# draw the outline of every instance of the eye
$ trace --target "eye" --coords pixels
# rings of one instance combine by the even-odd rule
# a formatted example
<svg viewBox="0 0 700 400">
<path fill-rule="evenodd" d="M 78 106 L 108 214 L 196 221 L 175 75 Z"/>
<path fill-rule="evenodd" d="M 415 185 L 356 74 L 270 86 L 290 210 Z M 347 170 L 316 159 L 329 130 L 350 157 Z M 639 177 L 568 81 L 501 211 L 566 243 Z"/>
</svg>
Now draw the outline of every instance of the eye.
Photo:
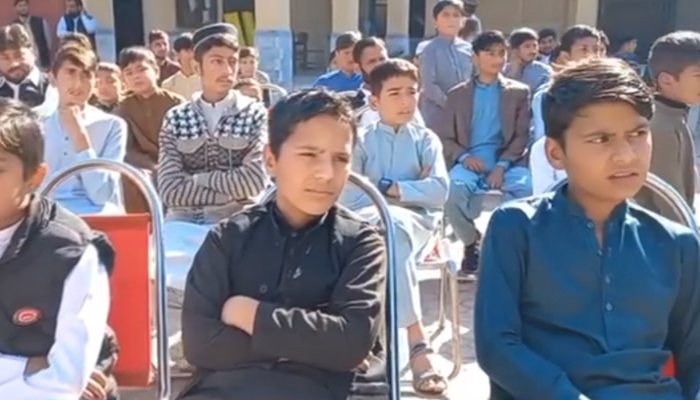
<svg viewBox="0 0 700 400">
<path fill-rule="evenodd" d="M 350 158 L 347 156 L 338 156 L 334 158 L 336 161 L 341 163 L 346 164 L 350 162 Z"/>
<path fill-rule="evenodd" d="M 601 144 L 606 143 L 610 141 L 609 137 L 601 135 L 593 138 L 589 140 L 590 143 L 599 144 Z"/>
<path fill-rule="evenodd" d="M 303 157 L 310 158 L 315 158 L 316 155 L 313 153 L 308 152 L 304 153 L 301 153 L 299 154 Z"/>
</svg>

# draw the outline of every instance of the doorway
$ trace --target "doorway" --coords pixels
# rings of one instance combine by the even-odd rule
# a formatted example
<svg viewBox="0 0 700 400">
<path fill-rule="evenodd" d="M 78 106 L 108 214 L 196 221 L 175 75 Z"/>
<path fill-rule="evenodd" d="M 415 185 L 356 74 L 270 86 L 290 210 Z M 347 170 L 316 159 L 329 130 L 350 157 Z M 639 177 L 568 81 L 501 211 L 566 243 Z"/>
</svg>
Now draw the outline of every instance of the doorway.
<svg viewBox="0 0 700 400">
<path fill-rule="evenodd" d="M 143 5 L 142 0 L 112 0 L 112 4 L 114 19 L 116 59 L 120 51 L 124 48 L 132 46 L 143 45 L 145 36 L 144 26 Z"/>
</svg>

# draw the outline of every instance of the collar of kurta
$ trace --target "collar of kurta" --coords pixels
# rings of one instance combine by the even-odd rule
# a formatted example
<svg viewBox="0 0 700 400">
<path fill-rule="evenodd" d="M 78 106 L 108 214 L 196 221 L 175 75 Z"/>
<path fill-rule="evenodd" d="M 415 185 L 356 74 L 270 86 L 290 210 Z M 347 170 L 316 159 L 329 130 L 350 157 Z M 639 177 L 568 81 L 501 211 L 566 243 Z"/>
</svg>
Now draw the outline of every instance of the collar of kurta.
<svg viewBox="0 0 700 400">
<path fill-rule="evenodd" d="M 273 200 L 268 203 L 268 211 L 274 225 L 278 230 L 281 236 L 290 237 L 300 237 L 323 226 L 327 220 L 328 216 L 332 213 L 333 209 L 322 215 L 316 217 L 306 225 L 300 228 L 296 228 L 291 226 L 277 205 L 276 201 Z"/>
<path fill-rule="evenodd" d="M 584 208 L 574 199 L 570 195 L 569 190 L 569 183 L 563 185 L 556 191 L 553 197 L 553 206 L 566 210 L 569 214 L 580 218 L 589 219 L 585 212 Z M 613 210 L 608 218 L 607 222 L 622 221 L 626 217 L 629 206 L 629 201 L 626 200 L 617 205 Z"/>
<path fill-rule="evenodd" d="M 687 104 L 669 98 L 661 94 L 655 94 L 654 99 L 659 103 L 671 108 L 680 110 L 686 112 L 689 110 L 689 106 Z"/>
</svg>

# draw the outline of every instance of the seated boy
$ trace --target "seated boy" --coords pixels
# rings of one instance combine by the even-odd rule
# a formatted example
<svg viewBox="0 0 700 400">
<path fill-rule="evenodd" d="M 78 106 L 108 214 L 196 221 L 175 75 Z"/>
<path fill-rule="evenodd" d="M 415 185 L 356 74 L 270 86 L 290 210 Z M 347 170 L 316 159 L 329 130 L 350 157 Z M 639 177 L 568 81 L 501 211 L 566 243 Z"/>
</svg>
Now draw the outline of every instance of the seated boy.
<svg viewBox="0 0 700 400">
<path fill-rule="evenodd" d="M 44 143 L 41 126 L 36 115 L 29 108 L 13 100 L 0 99 L 0 166 L 2 170 L 0 200 L 0 249 L 2 268 L 0 283 L 0 391 L 3 400 L 75 400 L 81 397 L 95 371 L 104 337 L 110 301 L 108 275 L 113 266 L 114 254 L 112 247 L 103 236 L 94 232 L 79 218 L 51 200 L 33 194 L 44 179 L 48 167 L 43 163 Z"/>
<path fill-rule="evenodd" d="M 55 56 L 51 71 L 51 77 L 57 87 L 59 95 L 59 108 L 44 121 L 44 130 L 46 145 L 45 158 L 51 175 L 80 161 L 98 159 L 105 159 L 122 162 L 125 156 L 127 131 L 125 122 L 120 118 L 88 105 L 88 101 L 94 90 L 97 60 L 93 50 L 69 44 L 61 48 Z M 90 169 L 81 172 L 65 181 L 52 195 L 59 203 L 77 214 L 96 213 L 119 213 L 123 211 L 119 173 L 101 169 Z"/>
<path fill-rule="evenodd" d="M 688 206 L 693 207 L 695 195 L 695 160 L 693 138 L 686 121 L 689 105 L 700 103 L 700 33 L 679 31 L 664 36 L 656 40 L 650 51 L 649 66 L 656 93 L 655 98 L 655 113 L 651 123 L 652 140 L 654 144 L 652 154 L 650 172 L 654 174 L 666 182 L 682 195 Z M 636 198 L 639 204 L 668 218 L 676 219 L 673 209 L 644 187 Z"/>
<path fill-rule="evenodd" d="M 213 224 L 239 210 L 243 203 L 250 201 L 263 192 L 268 182 L 262 159 L 263 144 L 266 137 L 267 111 L 262 103 L 232 90 L 237 75 L 238 57 L 237 30 L 233 25 L 221 23 L 206 26 L 196 31 L 193 36 L 195 57 L 201 72 L 202 92 L 191 100 L 170 110 L 164 120 L 160 140 L 158 172 L 158 189 L 170 219 L 200 224 Z"/>
<path fill-rule="evenodd" d="M 201 91 L 201 79 L 195 69 L 195 64 L 192 37 L 192 33 L 185 33 L 176 38 L 173 44 L 173 49 L 177 55 L 178 62 L 181 68 L 178 72 L 163 81 L 161 87 L 164 89 L 177 94 L 188 100 L 196 93 Z"/>
<path fill-rule="evenodd" d="M 473 41 L 474 61 L 479 73 L 474 79 L 456 86 L 448 93 L 445 112 L 437 133 L 441 137 L 450 174 L 451 186 L 446 208 L 446 214 L 457 236 L 466 248 L 461 271 L 468 276 L 476 272 L 478 265 L 478 252 L 480 235 L 473 221 L 481 214 L 484 194 L 491 189 L 501 190 L 505 200 L 527 196 L 531 193 L 530 174 L 526 167 L 519 165 L 525 155 L 528 139 L 530 120 L 529 91 L 526 85 L 501 75 L 507 52 L 506 40 L 499 31 L 484 31 Z"/>
<path fill-rule="evenodd" d="M 651 152 L 650 120 L 653 112 L 653 96 L 643 81 L 626 63 L 617 59 L 592 59 L 565 69 L 556 76 L 542 103 L 547 127 L 546 151 L 552 163 L 568 172 L 569 182 L 556 192 L 502 205 L 491 217 L 482 252 L 482 267 L 475 304 L 474 331 L 477 362 L 493 382 L 491 399 L 580 400 L 695 400 L 700 386 L 700 248 L 695 233 L 629 201 L 643 185 L 650 164 Z M 675 357 L 677 372 L 674 378 L 661 374 L 671 354 Z"/>
<path fill-rule="evenodd" d="M 259 82 L 253 79 L 249 78 L 237 79 L 234 90 L 238 91 L 242 94 L 263 103 L 263 92 Z"/>
<path fill-rule="evenodd" d="M 381 120 L 365 128 L 359 135 L 359 140 L 353 155 L 352 167 L 354 171 L 368 178 L 386 197 L 396 230 L 396 249 L 398 322 L 399 328 L 407 328 L 414 388 L 417 394 L 431 396 L 441 395 L 447 388 L 447 382 L 434 368 L 428 336 L 421 323 L 420 293 L 416 273 L 416 263 L 425 250 L 440 223 L 449 185 L 440 140 L 432 131 L 411 122 L 417 107 L 417 99 L 419 91 L 418 72 L 414 65 L 405 60 L 390 60 L 375 67 L 369 75 L 373 103 L 377 105 Z M 373 223 L 380 223 L 380 217 L 377 208 L 362 190 L 350 185 L 345 190 L 341 200 L 343 204 Z"/>
<path fill-rule="evenodd" d="M 357 72 L 357 66 L 353 59 L 353 49 L 356 43 L 361 39 L 361 35 L 357 32 L 346 32 L 337 37 L 335 43 L 335 49 L 332 56 L 331 62 L 335 69 L 318 77 L 314 84 L 315 87 L 323 87 L 338 92 L 353 90 L 357 90 L 362 84 L 362 75 Z"/>
<path fill-rule="evenodd" d="M 385 261 L 383 239 L 374 227 L 345 209 L 334 205 L 348 178 L 356 131 L 350 107 L 338 97 L 324 90 L 311 89 L 295 93 L 277 103 L 271 113 L 269 143 L 265 149 L 266 166 L 276 178 L 277 194 L 275 200 L 248 208 L 222 222 L 211 230 L 197 254 L 188 276 L 182 312 L 182 342 L 186 359 L 199 370 L 198 375 L 179 398 L 183 400 L 240 400 L 263 399 L 288 400 L 328 400 L 348 398 L 350 385 L 357 369 L 366 370 L 365 361 L 375 344 L 383 318 Z"/>
<path fill-rule="evenodd" d="M 508 77 L 519 81 L 529 86 L 531 95 L 535 93 L 541 86 L 548 82 L 552 74 L 550 66 L 537 60 L 537 57 L 539 53 L 538 34 L 530 28 L 520 28 L 513 31 L 508 38 L 511 55 L 510 60 L 504 70 L 504 75 Z"/>
<path fill-rule="evenodd" d="M 262 84 L 266 84 L 271 83 L 270 77 L 263 71 L 259 70 L 259 54 L 256 48 L 252 47 L 242 47 L 239 52 L 240 61 L 239 78 L 242 79 L 253 79 Z"/>
<path fill-rule="evenodd" d="M 115 64 L 104 62 L 100 62 L 97 66 L 95 91 L 92 96 L 89 103 L 91 105 L 109 113 L 114 112 L 117 108 L 122 99 L 124 92 L 122 81 L 122 74 L 120 68 Z"/>
<path fill-rule="evenodd" d="M 155 177 L 158 158 L 159 135 L 163 119 L 170 109 L 184 102 L 181 96 L 158 87 L 159 72 L 157 62 L 152 52 L 144 47 L 129 47 L 122 50 L 119 55 L 119 66 L 123 72 L 124 81 L 130 93 L 122 101 L 116 113 L 127 122 L 128 130 L 127 147 L 125 161 L 131 165 L 143 170 L 151 177 Z M 149 209 L 147 200 L 137 186 L 130 181 L 123 180 L 124 202 L 127 213 L 147 213 Z"/>
</svg>

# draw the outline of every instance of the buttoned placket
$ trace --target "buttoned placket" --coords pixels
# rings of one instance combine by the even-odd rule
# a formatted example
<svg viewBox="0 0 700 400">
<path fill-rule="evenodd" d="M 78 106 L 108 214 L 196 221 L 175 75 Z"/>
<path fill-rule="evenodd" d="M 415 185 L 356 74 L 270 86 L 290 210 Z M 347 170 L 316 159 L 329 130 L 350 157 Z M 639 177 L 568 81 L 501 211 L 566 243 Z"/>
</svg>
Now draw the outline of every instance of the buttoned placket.
<svg viewBox="0 0 700 400">
<path fill-rule="evenodd" d="M 613 276 L 615 265 L 614 258 L 611 253 L 611 248 L 619 234 L 614 221 L 607 221 L 604 226 L 604 231 L 602 244 L 598 244 L 597 238 L 598 248 L 596 252 L 596 256 L 598 260 L 599 273 L 601 278 L 600 286 L 601 304 L 600 302 L 605 338 L 608 346 L 613 349 L 617 347 L 615 339 L 616 311 L 613 281 Z M 595 238 L 595 225 L 590 220 L 586 225 Z"/>
</svg>

